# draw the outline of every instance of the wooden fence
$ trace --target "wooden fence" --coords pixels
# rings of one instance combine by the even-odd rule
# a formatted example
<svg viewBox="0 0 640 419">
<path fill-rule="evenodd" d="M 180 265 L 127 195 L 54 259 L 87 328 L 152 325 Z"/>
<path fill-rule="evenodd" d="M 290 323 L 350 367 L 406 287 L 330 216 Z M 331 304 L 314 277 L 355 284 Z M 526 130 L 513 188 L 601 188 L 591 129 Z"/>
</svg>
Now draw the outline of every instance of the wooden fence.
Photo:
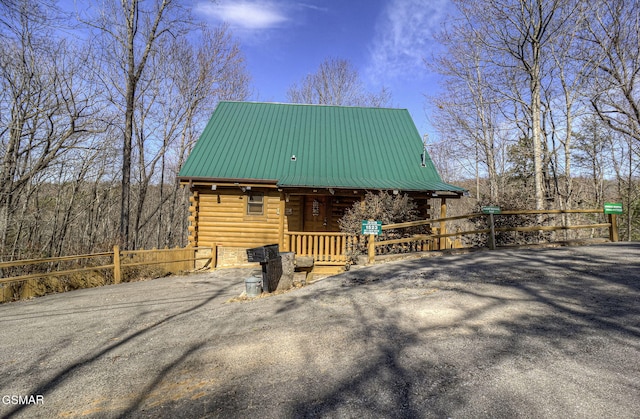
<svg viewBox="0 0 640 419">
<path fill-rule="evenodd" d="M 429 219 L 402 223 L 383 225 L 382 230 L 388 232 L 395 231 L 395 235 L 405 237 L 381 240 L 378 236 L 349 235 L 337 232 L 304 232 L 286 231 L 282 250 L 293 252 L 298 256 L 312 257 L 317 265 L 343 265 L 349 263 L 350 253 L 357 254 L 354 248 L 366 249 L 369 263 L 373 263 L 376 257 L 386 254 L 405 253 L 466 247 L 481 246 L 480 242 L 486 241 L 486 246 L 492 249 L 496 248 L 496 235 L 507 232 L 523 235 L 536 232 L 545 233 L 560 231 L 609 229 L 609 237 L 611 241 L 618 241 L 616 215 L 609 215 L 608 222 L 579 221 L 570 223 L 569 215 L 580 215 L 592 218 L 601 218 L 602 209 L 582 209 L 578 210 L 550 210 L 504 211 L 499 214 L 491 214 L 475 213 L 437 219 Z M 494 217 L 515 217 L 520 216 L 520 220 L 513 222 L 519 225 L 503 226 L 494 222 Z M 427 226 L 431 234 L 417 234 L 407 237 L 406 229 Z M 463 229 L 467 227 L 482 224 L 479 220 L 485 220 L 485 228 Z M 470 240 L 464 239 L 476 235 L 475 243 L 469 244 Z M 523 225 L 527 216 L 534 225 Z M 545 221 L 541 222 L 541 217 L 546 217 Z M 548 240 L 549 236 L 540 239 Z M 557 216 L 561 220 L 553 220 Z"/>
<path fill-rule="evenodd" d="M 147 276 L 161 276 L 170 273 L 174 274 L 194 270 L 197 261 L 210 261 L 215 264 L 215 253 L 212 247 L 189 247 L 183 248 L 122 251 L 115 245 L 113 251 L 108 252 L 48 258 L 0 262 L 0 303 L 10 301 L 28 298 L 53 292 L 57 292 L 100 285 L 115 284 Z"/>
<path fill-rule="evenodd" d="M 607 222 L 572 224 L 568 223 L 568 214 L 603 214 L 603 209 L 580 209 L 578 210 L 545 210 L 503 211 L 498 214 L 491 214 L 475 213 L 438 219 L 431 219 L 402 223 L 383 225 L 381 230 L 399 230 L 412 227 L 425 226 L 430 226 L 433 234 L 419 234 L 397 239 L 376 241 L 376 236 L 371 235 L 368 239 L 368 263 L 374 263 L 376 255 L 387 253 L 403 253 L 424 250 L 443 250 L 452 248 L 467 247 L 462 242 L 463 237 L 473 235 L 487 235 L 487 248 L 496 249 L 496 233 L 502 232 L 523 233 L 565 231 L 587 229 L 608 229 L 610 241 L 618 241 L 618 228 L 615 214 L 609 214 Z M 534 216 L 539 217 L 543 215 L 550 216 L 560 215 L 561 219 L 559 225 L 540 225 L 539 222 L 531 226 L 518 226 L 496 227 L 494 217 L 525 216 Z M 487 228 L 476 229 L 463 231 L 459 227 L 453 232 L 448 232 L 448 223 L 452 221 L 477 219 L 486 217 Z"/>
<path fill-rule="evenodd" d="M 382 240 L 375 236 L 363 237 L 334 232 L 285 232 L 283 251 L 295 252 L 297 256 L 311 256 L 317 265 L 344 265 L 349 263 L 349 252 L 358 246 L 362 249 L 366 246 L 369 264 L 378 256 L 390 253 L 403 253 L 464 247 L 472 247 L 463 240 L 469 236 L 486 237 L 486 246 L 495 249 L 497 235 L 504 232 L 510 232 L 514 234 L 543 233 L 588 229 L 608 229 L 610 241 L 618 241 L 617 216 L 609 214 L 607 222 L 597 222 L 593 219 L 570 224 L 568 216 L 574 213 L 600 218 L 603 209 L 587 210 L 504 211 L 499 214 L 484 214 L 476 213 L 438 219 L 430 219 L 381 226 L 383 231 L 397 230 L 428 225 L 431 234 L 417 234 L 407 237 Z M 208 260 L 211 267 L 216 265 L 215 243 L 212 247 L 190 247 L 173 249 L 122 251 L 117 246 L 110 252 L 40 259 L 0 262 L 0 303 L 44 294 L 91 286 L 120 283 L 138 277 L 150 277 L 193 270 L 197 261 Z M 494 217 L 535 216 L 534 225 L 529 226 L 519 225 L 501 226 Z M 464 230 L 458 225 L 452 228 L 452 222 L 466 222 L 467 226 L 478 226 L 478 219 L 486 218 L 485 228 L 479 228 Z M 552 216 L 560 216 L 559 224 L 548 223 Z M 539 222 L 542 215 L 547 217 L 546 226 Z"/>
</svg>

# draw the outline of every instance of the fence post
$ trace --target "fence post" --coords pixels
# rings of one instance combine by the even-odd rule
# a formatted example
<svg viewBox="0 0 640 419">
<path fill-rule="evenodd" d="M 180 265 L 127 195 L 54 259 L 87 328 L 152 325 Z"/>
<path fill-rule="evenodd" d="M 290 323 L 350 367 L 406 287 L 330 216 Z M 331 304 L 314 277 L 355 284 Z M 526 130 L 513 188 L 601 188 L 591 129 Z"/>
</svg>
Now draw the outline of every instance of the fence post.
<svg viewBox="0 0 640 419">
<path fill-rule="evenodd" d="M 493 213 L 488 213 L 489 219 L 490 231 L 489 244 L 488 242 L 490 251 L 491 250 L 495 250 L 496 246 L 495 236 L 494 217 Z"/>
<path fill-rule="evenodd" d="M 24 280 L 22 287 L 20 291 L 20 298 L 21 300 L 31 298 L 35 296 L 34 289 L 34 284 L 38 282 L 37 281 L 36 279 L 29 279 L 25 281 Z"/>
<path fill-rule="evenodd" d="M 217 266 L 217 243 L 213 242 L 215 243 L 212 243 L 211 258 L 210 266 L 210 270 L 215 270 Z"/>
<path fill-rule="evenodd" d="M 440 238 L 438 237 L 439 238 L 434 238 L 430 239 L 429 244 L 429 250 L 436 251 L 434 250 L 439 250 L 439 242 Z M 440 230 L 439 227 L 433 227 L 432 229 L 432 233 L 436 236 L 440 234 Z"/>
<path fill-rule="evenodd" d="M 368 236 L 368 263 L 372 265 L 375 261 L 375 235 L 371 234 L 369 235 Z"/>
<path fill-rule="evenodd" d="M 619 240 L 618 233 L 617 218 L 616 214 L 609 214 L 609 221 L 610 225 L 609 230 L 609 238 L 611 242 L 616 242 Z"/>
<path fill-rule="evenodd" d="M 114 245 L 113 249 L 113 253 L 114 275 L 114 284 L 117 284 L 121 282 L 121 273 L 120 252 L 119 245 Z"/>
<path fill-rule="evenodd" d="M 441 198 L 440 218 L 447 218 L 447 207 L 446 198 Z M 447 237 L 439 237 L 439 250 L 445 250 L 447 247 Z M 446 221 L 440 221 L 440 234 L 446 234 L 447 232 L 446 225 Z"/>
</svg>

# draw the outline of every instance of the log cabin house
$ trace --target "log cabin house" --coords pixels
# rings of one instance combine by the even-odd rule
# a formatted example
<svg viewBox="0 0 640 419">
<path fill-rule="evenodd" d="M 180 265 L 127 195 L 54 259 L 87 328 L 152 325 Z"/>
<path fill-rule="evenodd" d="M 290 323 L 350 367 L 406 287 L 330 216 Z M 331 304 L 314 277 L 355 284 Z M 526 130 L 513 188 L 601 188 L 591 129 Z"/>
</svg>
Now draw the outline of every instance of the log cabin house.
<svg viewBox="0 0 640 419">
<path fill-rule="evenodd" d="M 370 108 L 317 105 L 221 101 L 179 173 L 179 181 L 190 189 L 189 243 L 194 246 L 216 246 L 218 267 L 246 264 L 246 248 L 278 243 L 281 251 L 294 251 L 297 256 L 314 256 L 316 266 L 344 266 L 347 237 L 340 232 L 338 221 L 347 209 L 362 199 L 367 191 L 390 191 L 409 195 L 416 200 L 426 219 L 431 199 L 436 196 L 445 204 L 447 198 L 459 198 L 465 190 L 443 182 L 437 172 L 407 109 Z"/>
</svg>

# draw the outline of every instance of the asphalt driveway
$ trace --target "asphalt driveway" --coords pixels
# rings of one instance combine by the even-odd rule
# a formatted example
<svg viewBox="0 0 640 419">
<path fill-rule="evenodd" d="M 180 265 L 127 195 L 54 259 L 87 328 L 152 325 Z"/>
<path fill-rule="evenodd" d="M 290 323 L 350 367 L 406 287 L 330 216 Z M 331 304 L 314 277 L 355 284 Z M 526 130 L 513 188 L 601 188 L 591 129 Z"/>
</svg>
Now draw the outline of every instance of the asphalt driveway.
<svg viewBox="0 0 640 419">
<path fill-rule="evenodd" d="M 284 294 L 242 302 L 228 302 L 242 292 L 249 270 L 226 270 L 76 291 L 0 306 L 0 417 L 42 418 L 105 417 L 243 417 L 288 418 L 308 417 L 499 418 L 633 418 L 640 412 L 640 243 L 622 243 L 578 247 L 487 251 L 397 262 L 354 270 Z"/>
</svg>

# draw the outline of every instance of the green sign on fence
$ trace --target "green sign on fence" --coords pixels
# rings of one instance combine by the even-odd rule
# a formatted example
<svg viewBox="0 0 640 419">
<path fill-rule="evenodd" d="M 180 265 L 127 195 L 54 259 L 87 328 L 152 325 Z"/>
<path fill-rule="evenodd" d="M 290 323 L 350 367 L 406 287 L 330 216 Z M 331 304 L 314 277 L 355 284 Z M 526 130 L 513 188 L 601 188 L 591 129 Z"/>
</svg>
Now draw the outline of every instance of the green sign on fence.
<svg viewBox="0 0 640 419">
<path fill-rule="evenodd" d="M 605 203 L 604 206 L 604 214 L 622 214 L 623 212 L 623 207 L 622 203 Z"/>
<path fill-rule="evenodd" d="M 362 224 L 361 234 L 366 235 L 380 235 L 382 232 L 382 223 L 381 221 L 369 220 L 364 220 L 363 219 Z"/>
<path fill-rule="evenodd" d="M 501 208 L 498 206 L 483 206 L 481 209 L 482 213 L 487 214 L 500 214 L 501 212 Z"/>
</svg>

